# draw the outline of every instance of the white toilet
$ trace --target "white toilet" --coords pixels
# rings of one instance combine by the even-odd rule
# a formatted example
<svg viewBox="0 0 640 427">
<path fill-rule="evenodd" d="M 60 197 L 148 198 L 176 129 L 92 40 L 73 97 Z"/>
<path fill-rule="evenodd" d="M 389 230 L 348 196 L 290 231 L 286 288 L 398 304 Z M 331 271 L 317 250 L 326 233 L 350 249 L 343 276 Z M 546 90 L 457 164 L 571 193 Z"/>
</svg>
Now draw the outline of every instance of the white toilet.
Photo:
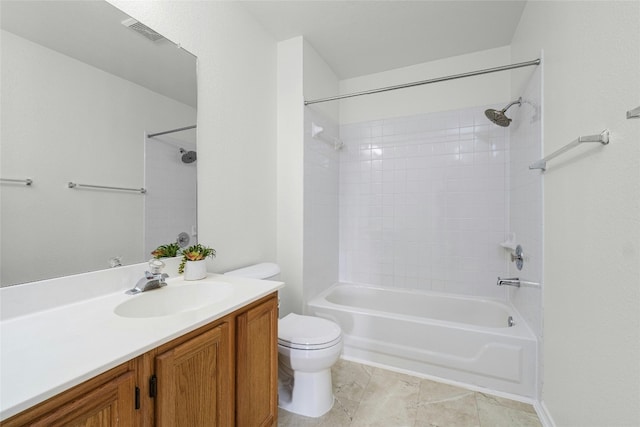
<svg viewBox="0 0 640 427">
<path fill-rule="evenodd" d="M 334 322 L 320 318 L 291 313 L 278 321 L 279 385 L 279 406 L 287 411 L 310 417 L 318 417 L 326 413 L 332 408 L 334 401 L 332 389 L 331 368 L 339 358 L 342 350 L 342 333 L 340 327 Z M 280 270 L 277 264 L 269 263 L 263 263 L 231 271 L 224 274 L 261 279 L 275 279 Z"/>
</svg>

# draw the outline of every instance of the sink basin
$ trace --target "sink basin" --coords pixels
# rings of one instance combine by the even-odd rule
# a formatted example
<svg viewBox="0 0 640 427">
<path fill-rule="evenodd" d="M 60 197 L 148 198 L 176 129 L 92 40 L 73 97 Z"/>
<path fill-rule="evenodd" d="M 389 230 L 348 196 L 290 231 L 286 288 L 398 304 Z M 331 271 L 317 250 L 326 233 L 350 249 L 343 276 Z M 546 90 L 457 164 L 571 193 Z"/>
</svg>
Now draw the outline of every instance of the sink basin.
<svg viewBox="0 0 640 427">
<path fill-rule="evenodd" d="M 193 284 L 179 285 L 171 285 L 132 296 L 128 300 L 117 305 L 114 310 L 115 314 L 123 317 L 134 318 L 143 318 L 168 316 L 195 310 L 222 301 L 232 294 L 233 286 L 225 282 L 202 282 Z"/>
</svg>

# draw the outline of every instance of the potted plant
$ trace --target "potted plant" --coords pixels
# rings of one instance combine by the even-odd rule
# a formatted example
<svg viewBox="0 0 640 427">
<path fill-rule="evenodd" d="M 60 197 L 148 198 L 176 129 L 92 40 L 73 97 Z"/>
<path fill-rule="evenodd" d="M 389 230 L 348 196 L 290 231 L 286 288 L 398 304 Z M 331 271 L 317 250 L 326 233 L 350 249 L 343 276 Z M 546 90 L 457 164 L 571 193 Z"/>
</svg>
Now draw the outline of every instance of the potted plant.
<svg viewBox="0 0 640 427">
<path fill-rule="evenodd" d="M 180 246 L 176 243 L 169 243 L 171 244 L 159 245 L 156 249 L 150 253 L 156 259 L 174 257 L 178 256 L 180 250 Z"/>
<path fill-rule="evenodd" d="M 180 274 L 184 273 L 184 280 L 198 280 L 206 277 L 206 257 L 215 257 L 216 253 L 215 249 L 200 244 L 196 244 L 182 250 L 182 259 L 178 271 Z"/>
</svg>

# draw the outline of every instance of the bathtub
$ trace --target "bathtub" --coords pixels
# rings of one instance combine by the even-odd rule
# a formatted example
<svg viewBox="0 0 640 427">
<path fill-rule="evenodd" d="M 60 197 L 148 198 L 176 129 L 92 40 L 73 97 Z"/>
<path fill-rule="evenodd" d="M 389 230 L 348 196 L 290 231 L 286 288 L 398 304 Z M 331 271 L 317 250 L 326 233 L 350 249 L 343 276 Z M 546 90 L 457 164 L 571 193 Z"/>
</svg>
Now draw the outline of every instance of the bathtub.
<svg viewBox="0 0 640 427">
<path fill-rule="evenodd" d="M 536 338 L 524 322 L 519 320 L 516 310 L 502 301 L 429 292 L 381 288 L 359 285 L 338 283 L 308 302 L 308 314 L 333 320 L 341 326 L 344 336 L 344 358 L 363 361 L 435 378 L 531 399 L 535 397 L 536 356 L 537 346 Z"/>
</svg>

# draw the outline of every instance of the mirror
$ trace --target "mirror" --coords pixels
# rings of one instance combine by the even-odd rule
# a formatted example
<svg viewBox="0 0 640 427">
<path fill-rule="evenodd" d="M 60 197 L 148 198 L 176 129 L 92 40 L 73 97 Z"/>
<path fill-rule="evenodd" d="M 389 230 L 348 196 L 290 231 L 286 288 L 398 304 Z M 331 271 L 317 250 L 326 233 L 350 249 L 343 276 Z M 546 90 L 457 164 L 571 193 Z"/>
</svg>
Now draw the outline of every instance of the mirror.
<svg viewBox="0 0 640 427">
<path fill-rule="evenodd" d="M 3 0 L 0 4 L 2 37 L 0 182 L 1 272 L 0 285 L 4 286 L 104 269 L 113 266 L 145 262 L 157 245 L 175 242 L 181 236 L 196 244 L 196 58 L 187 52 L 104 1 L 20 1 Z"/>
</svg>

